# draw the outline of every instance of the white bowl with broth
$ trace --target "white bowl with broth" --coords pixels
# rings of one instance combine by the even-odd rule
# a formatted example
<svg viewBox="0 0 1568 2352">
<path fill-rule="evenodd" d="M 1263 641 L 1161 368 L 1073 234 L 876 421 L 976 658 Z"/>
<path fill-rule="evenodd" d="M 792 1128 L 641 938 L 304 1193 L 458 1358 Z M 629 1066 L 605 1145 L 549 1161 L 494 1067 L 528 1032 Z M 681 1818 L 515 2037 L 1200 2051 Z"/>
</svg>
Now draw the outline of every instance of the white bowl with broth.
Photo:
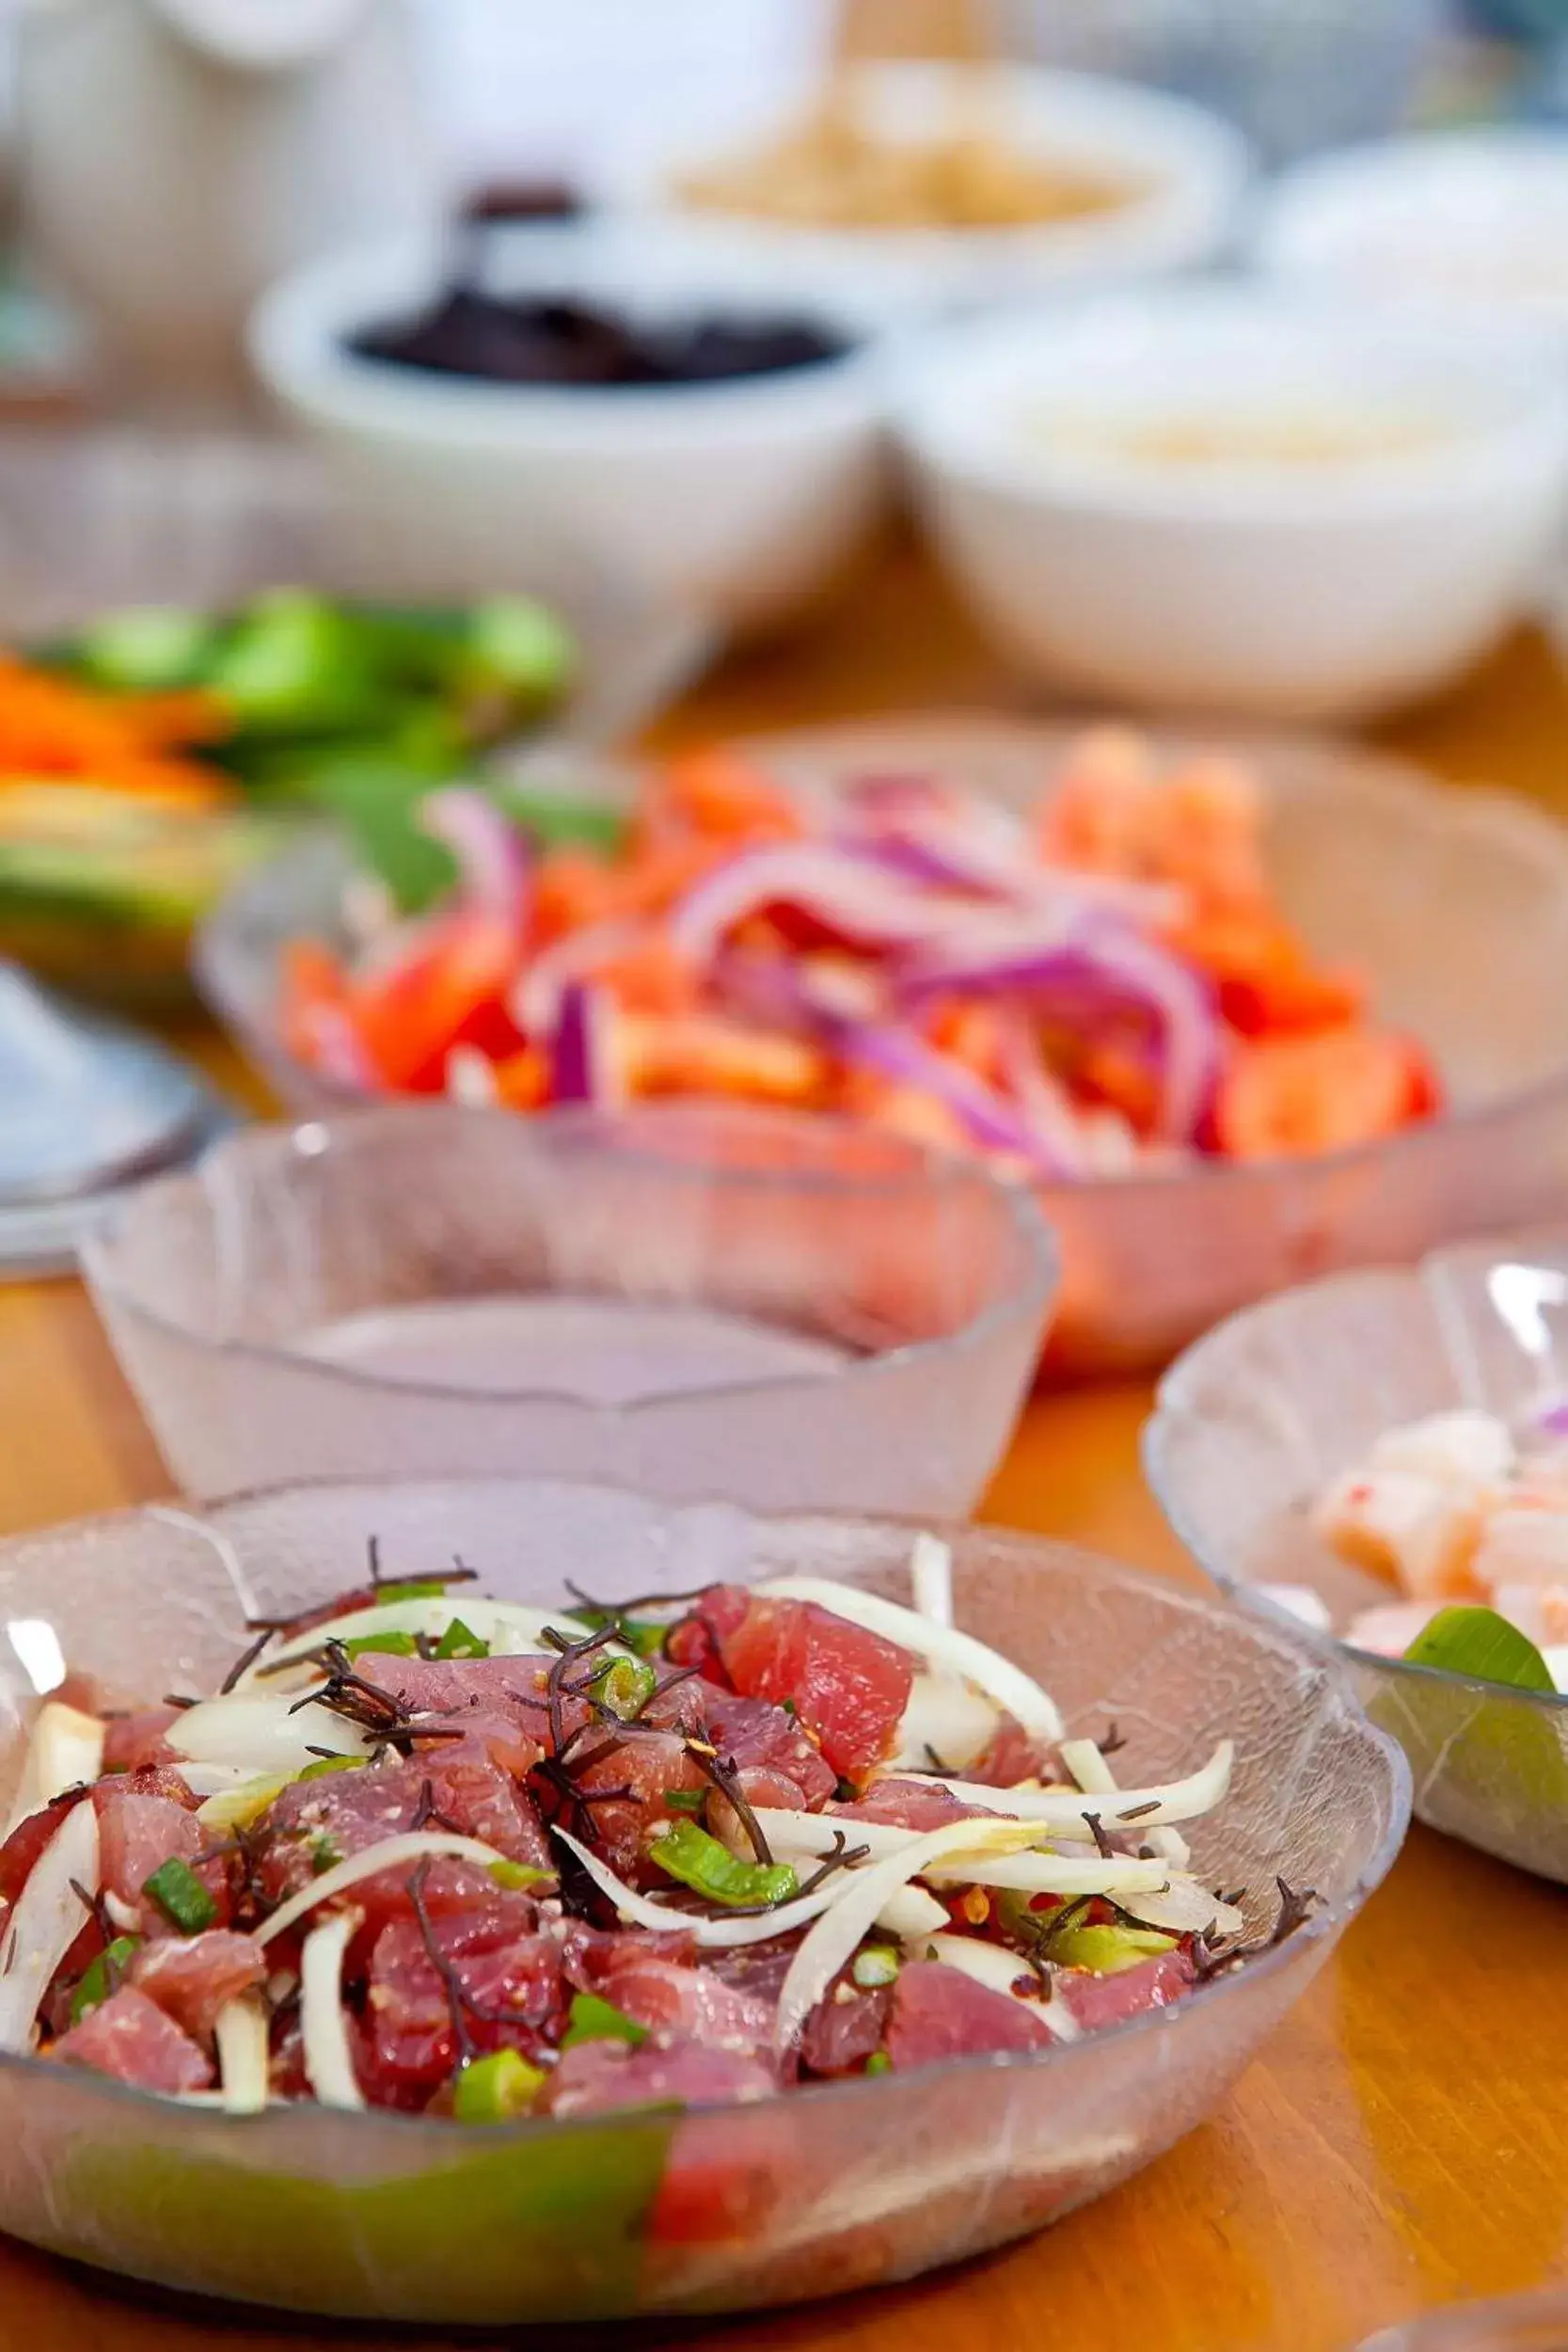
<svg viewBox="0 0 1568 2352">
<path fill-rule="evenodd" d="M 1189 287 L 1105 298 L 1077 310 L 998 316 L 908 347 L 898 402 L 900 429 L 920 504 L 938 548 L 983 624 L 1023 671 L 1056 689 L 1180 708 L 1311 722 L 1361 718 L 1418 698 L 1460 674 L 1529 608 L 1568 508 L 1568 385 L 1535 342 L 1468 338 L 1433 324 L 1388 319 L 1370 305 L 1326 304 L 1246 289 Z"/>
</svg>

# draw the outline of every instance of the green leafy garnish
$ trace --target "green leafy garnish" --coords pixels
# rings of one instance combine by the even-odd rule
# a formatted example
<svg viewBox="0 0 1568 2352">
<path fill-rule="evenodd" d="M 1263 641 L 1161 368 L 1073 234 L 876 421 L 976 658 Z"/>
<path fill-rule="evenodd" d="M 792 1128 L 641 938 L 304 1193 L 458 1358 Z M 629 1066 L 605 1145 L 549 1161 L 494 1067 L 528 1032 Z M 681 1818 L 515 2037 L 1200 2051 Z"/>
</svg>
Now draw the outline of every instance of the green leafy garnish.
<svg viewBox="0 0 1568 2352">
<path fill-rule="evenodd" d="M 573 1998 L 566 2030 L 562 2039 L 561 2047 L 566 2049 L 586 2042 L 597 2040 L 617 2040 L 636 2048 L 648 2040 L 648 2029 L 597 1995 L 578 1992 Z"/>
<path fill-rule="evenodd" d="M 439 1581 L 408 1580 L 383 1583 L 376 1587 L 377 1605 L 392 1604 L 420 1599 L 444 1597 L 447 1587 Z"/>
<path fill-rule="evenodd" d="M 309 1841 L 313 1873 L 319 1877 L 345 1859 L 342 1851 L 331 1837 L 324 1833 L 318 1833 Z"/>
<path fill-rule="evenodd" d="M 1404 1654 L 1406 1661 L 1443 1671 L 1527 1691 L 1552 1692 L 1557 1687 L 1539 1649 L 1511 1621 L 1488 1607 L 1460 1605 L 1442 1609 L 1415 1638 Z"/>
<path fill-rule="evenodd" d="M 214 1925 L 219 1914 L 214 1897 L 183 1858 L 172 1855 L 144 1881 L 141 1892 L 155 1902 L 173 1925 L 186 1934 L 200 1933 Z"/>
<path fill-rule="evenodd" d="M 718 1903 L 747 1908 L 785 1902 L 798 1892 L 799 1882 L 792 1865 L 744 1862 L 694 1821 L 684 1820 L 671 1823 L 649 1849 L 649 1858 L 672 1878 Z"/>
<path fill-rule="evenodd" d="M 72 1993 L 70 2010 L 71 2025 L 75 2026 L 92 2010 L 106 2000 L 117 1987 L 139 1945 L 140 1939 L 134 1936 L 120 1936 L 116 1938 L 90 1963 Z"/>
<path fill-rule="evenodd" d="M 468 2063 L 458 2075 L 453 2095 L 453 2115 L 458 2122 L 475 2123 L 504 2122 L 529 2111 L 547 2078 L 544 2071 L 529 2063 L 515 2049 L 504 2049 Z"/>
<path fill-rule="evenodd" d="M 880 2076 L 893 2072 L 893 2061 L 886 2051 L 875 2051 L 866 2059 L 863 2070 L 865 2076 Z"/>
<path fill-rule="evenodd" d="M 341 1756 L 319 1757 L 302 1770 L 296 1777 L 301 1781 L 309 1781 L 335 1773 L 362 1768 L 368 1759 L 363 1756 Z"/>
<path fill-rule="evenodd" d="M 706 1790 L 673 1790 L 664 1792 L 663 1803 L 670 1811 L 689 1815 L 701 1815 L 706 1801 Z"/>
</svg>

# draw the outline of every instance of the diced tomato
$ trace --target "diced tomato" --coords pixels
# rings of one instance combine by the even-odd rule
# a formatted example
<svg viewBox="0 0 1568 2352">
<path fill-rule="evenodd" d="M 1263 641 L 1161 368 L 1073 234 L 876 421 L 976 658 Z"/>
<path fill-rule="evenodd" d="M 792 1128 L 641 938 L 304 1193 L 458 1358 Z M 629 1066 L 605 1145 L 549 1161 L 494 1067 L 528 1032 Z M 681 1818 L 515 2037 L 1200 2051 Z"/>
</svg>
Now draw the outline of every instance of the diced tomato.
<svg viewBox="0 0 1568 2352">
<path fill-rule="evenodd" d="M 1266 916 L 1232 915 L 1196 920 L 1166 935 L 1172 949 L 1213 976 L 1222 1014 L 1233 1028 L 1249 1037 L 1338 1026 L 1358 1020 L 1364 1008 L 1365 989 L 1358 977 L 1343 969 L 1315 965 L 1303 942 L 1286 926 Z"/>
<path fill-rule="evenodd" d="M 280 960 L 277 1019 L 283 1043 L 290 1054 L 312 1066 L 319 1058 L 325 1025 L 353 1022 L 353 994 L 348 976 L 338 958 L 323 944 L 307 938 L 286 942 Z"/>
<path fill-rule="evenodd" d="M 515 1111 L 526 1112 L 543 1108 L 550 1097 L 550 1067 L 548 1056 L 537 1046 L 525 1046 L 492 1066 L 497 1104 Z"/>
<path fill-rule="evenodd" d="M 436 1093 L 444 1088 L 448 1055 L 455 1044 L 470 1042 L 497 1060 L 518 1050 L 524 1041 L 506 1010 L 506 996 L 518 964 L 518 947 L 509 926 L 493 918 L 466 914 L 446 920 L 424 946 L 390 971 L 361 984 L 355 993 L 355 1015 L 358 1036 L 377 1074 L 386 1085 L 399 1091 Z"/>
<path fill-rule="evenodd" d="M 780 1703 L 788 1700 L 800 1724 L 816 1736 L 829 1763 L 842 1775 L 859 1780 L 891 1750 L 912 1687 L 912 1661 L 908 1651 L 812 1602 L 753 1598 L 739 1624 L 720 1641 L 724 1661 L 737 1692 Z"/>
<path fill-rule="evenodd" d="M 1221 1083 L 1215 1111 L 1215 1137 L 1222 1152 L 1242 1161 L 1320 1154 L 1375 1140 L 1432 1114 L 1440 1097 L 1432 1064 L 1413 1041 L 1391 1033 L 1348 1027 L 1259 1041 L 1240 1046 Z"/>
<path fill-rule="evenodd" d="M 627 1014 L 618 1028 L 627 1089 L 641 1096 L 706 1093 L 789 1105 L 808 1105 L 822 1093 L 827 1074 L 823 1055 L 806 1041 L 716 1015 L 657 1020 Z"/>
<path fill-rule="evenodd" d="M 680 955 L 667 937 L 652 930 L 640 943 L 596 966 L 593 977 L 610 991 L 628 1012 L 674 1017 L 692 1012 L 699 1001 L 698 981 L 689 962 Z"/>
<path fill-rule="evenodd" d="M 654 790 L 658 805 L 702 833 L 752 843 L 801 839 L 807 831 L 805 820 L 786 791 L 758 765 L 738 751 L 721 745 L 686 753 L 667 761 Z"/>
<path fill-rule="evenodd" d="M 562 847 L 549 851 L 536 866 L 532 889 L 532 946 L 540 949 L 575 931 L 593 928 L 622 912 L 618 869 L 584 850 Z"/>
</svg>

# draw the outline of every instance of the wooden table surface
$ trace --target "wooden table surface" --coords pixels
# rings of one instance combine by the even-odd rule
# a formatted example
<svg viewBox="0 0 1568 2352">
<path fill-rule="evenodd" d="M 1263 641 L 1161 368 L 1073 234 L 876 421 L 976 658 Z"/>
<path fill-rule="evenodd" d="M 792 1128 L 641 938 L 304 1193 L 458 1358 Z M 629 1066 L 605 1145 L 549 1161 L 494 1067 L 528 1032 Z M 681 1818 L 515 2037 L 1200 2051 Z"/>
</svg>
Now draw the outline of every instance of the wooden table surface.
<svg viewBox="0 0 1568 2352">
<path fill-rule="evenodd" d="M 1162 2352 L 1331 2352 L 1402 2316 L 1461 2296 L 1515 2292 L 1568 2271 L 1568 2076 L 1562 2029 L 1568 1993 L 1568 1896 L 1419 1831 L 1338 1956 L 1212 2121 L 1143 2176 L 1039 2240 L 912 2288 L 752 2323 L 645 2333 L 643 2344 L 851 2352 L 988 2352 L 996 2345 L 1159 2345 Z M 1020 698 L 911 550 L 890 544 L 870 565 L 853 597 L 800 641 L 732 659 L 657 731 L 661 739 L 937 705 L 1020 706 Z M 166 1478 L 78 1286 L 65 1280 L 0 1291 L 0 1532 L 162 1493 Z M 1189 1573 L 1140 1483 L 1135 1444 L 1148 1392 L 1132 1383 L 1034 1403 L 989 1499 L 988 1517 L 1087 1542 L 1159 1571 Z M 355 2331 L 175 2309 L 0 2243 L 0 2347 L 39 2352 L 239 2352 L 344 2343 Z M 1463 781 L 1485 778 L 1568 805 L 1568 690 L 1543 639 L 1521 636 L 1453 697 L 1385 732 L 1384 739 Z M 241 1092 L 254 1092 L 218 1041 L 194 1027 L 183 1040 Z"/>
</svg>

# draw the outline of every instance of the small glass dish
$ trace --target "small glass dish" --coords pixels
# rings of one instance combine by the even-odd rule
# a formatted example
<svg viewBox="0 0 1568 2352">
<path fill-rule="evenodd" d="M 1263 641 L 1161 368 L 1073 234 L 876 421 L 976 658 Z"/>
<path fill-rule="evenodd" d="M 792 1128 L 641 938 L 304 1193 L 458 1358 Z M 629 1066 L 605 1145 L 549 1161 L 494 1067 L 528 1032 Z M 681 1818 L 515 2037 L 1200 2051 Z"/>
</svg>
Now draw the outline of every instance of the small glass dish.
<svg viewBox="0 0 1568 2352">
<path fill-rule="evenodd" d="M 1239 1164 L 1206 1158 L 1180 1171 L 1037 1188 L 1062 1251 L 1062 1286 L 1046 1368 L 1075 1375 L 1158 1365 L 1234 1308 L 1341 1265 L 1406 1260 L 1465 1233 L 1500 1230 L 1549 1215 L 1568 1191 L 1568 1057 L 1561 1011 L 1568 995 L 1568 832 L 1533 808 L 1496 792 L 1442 789 L 1399 763 L 1311 737 L 1196 734 L 1172 728 L 1152 738 L 1162 753 L 1216 745 L 1249 762 L 1265 790 L 1265 853 L 1285 911 L 1321 955 L 1366 973 L 1377 1012 L 1430 1049 L 1452 1098 L 1446 1117 L 1376 1144 L 1315 1158 Z M 288 1055 L 276 1020 L 283 948 L 300 934 L 350 946 L 342 902 L 349 853 L 331 834 L 316 834 L 252 872 L 232 892 L 198 939 L 198 973 L 208 1002 L 291 1106 L 310 1110 L 334 1098 L 318 1076 Z M 1036 805 L 1078 732 L 1006 721 L 938 716 L 768 736 L 752 745 L 787 778 L 823 789 L 867 773 L 939 772 L 1017 808 Z"/>
<path fill-rule="evenodd" d="M 1408 1816 L 1408 1776 L 1396 1746 L 1366 1722 L 1338 1669 L 1212 1603 L 1074 1549 L 994 1530 L 953 1531 L 955 1615 L 1046 1682 L 1074 1730 L 1102 1735 L 1108 1715 L 1126 1730 L 1123 1771 L 1163 1779 L 1233 1735 L 1241 1747 L 1229 1798 L 1196 1840 L 1197 1867 L 1212 1883 L 1246 1886 L 1254 1929 L 1273 1923 L 1275 1873 L 1322 1899 L 1291 1937 L 1177 2005 L 1044 2054 L 958 2060 L 885 2078 L 824 2085 L 750 2106 L 475 2128 L 404 2115 L 279 2104 L 248 2118 L 165 2102 L 79 2069 L 0 2056 L 0 2229 L 53 2252 L 177 2290 L 350 2319 L 491 2328 L 764 2307 L 895 2281 L 1034 2232 L 1135 2172 L 1216 2108 L 1261 2041 L 1307 1988 L 1394 1859 Z M 406 1576 L 456 1549 L 501 1597 L 548 1601 L 587 1563 L 605 1599 L 792 1571 L 859 1580 L 908 1603 L 911 1526 L 850 1518 L 757 1519 L 726 1505 L 673 1511 L 625 1492 L 502 1480 L 451 1485 L 326 1486 L 252 1499 L 201 1519 L 160 1506 L 83 1521 L 0 1544 L 0 1756 L 8 1798 L 36 1697 L 19 1661 L 55 1659 L 105 1706 L 136 1704 L 172 1681 L 209 1688 L 245 1641 L 245 1616 L 309 1607 L 359 1579 L 372 1533 L 389 1571 Z"/>
<path fill-rule="evenodd" d="M 279 585 L 385 598 L 385 580 L 349 545 L 330 483 L 307 453 L 284 439 L 225 432 L 179 435 L 113 428 L 0 438 L 0 642 L 40 645 L 118 610 L 164 604 L 215 613 Z M 84 996 L 154 1010 L 189 1002 L 191 937 L 230 884 L 298 824 L 298 814 L 247 793 L 220 807 L 160 811 L 119 794 L 37 778 L 0 793 L 0 952 Z M 552 599 L 569 621 L 581 653 L 580 673 L 569 704 L 551 719 L 578 743 L 598 743 L 635 727 L 690 678 L 711 652 L 712 633 L 691 614 L 660 607 L 536 533 L 519 559 L 522 584 Z M 475 583 L 433 571 L 416 584 L 424 601 L 471 598 Z"/>
<path fill-rule="evenodd" d="M 562 1110 L 534 1120 L 423 1102 L 244 1132 L 221 1142 L 190 1171 L 145 1185 L 88 1239 L 84 1268 L 113 1342 L 175 1475 L 186 1491 L 207 1499 L 309 1478 L 511 1473 L 601 1479 L 678 1501 L 720 1494 L 757 1508 L 813 1507 L 967 1514 L 1001 1455 L 1034 1369 L 1054 1287 L 1054 1251 L 1035 1203 L 975 1166 L 852 1128 L 736 1107 L 658 1104 L 617 1115 Z"/>
<path fill-rule="evenodd" d="M 1560 2291 L 1484 2302 L 1469 2302 L 1442 2310 L 1367 2340 L 1358 2352 L 1568 2352 L 1568 2296 Z"/>
<path fill-rule="evenodd" d="M 1544 1877 L 1568 1883 L 1568 1696 L 1517 1691 L 1356 1649 L 1299 1624 L 1258 1587 L 1304 1586 L 1320 1596 L 1338 1628 L 1362 1609 L 1398 1597 L 1386 1581 L 1337 1558 L 1313 1533 L 1309 1514 L 1315 1499 L 1390 1426 L 1459 1405 L 1484 1407 L 1516 1425 L 1568 1386 L 1568 1230 L 1438 1251 L 1413 1269 L 1345 1274 L 1274 1298 L 1228 1320 L 1186 1353 L 1164 1377 L 1145 1442 L 1148 1475 L 1173 1528 L 1212 1578 L 1245 1608 L 1348 1662 L 1370 1716 L 1402 1744 L 1414 1769 L 1416 1814 L 1431 1826 Z"/>
</svg>

